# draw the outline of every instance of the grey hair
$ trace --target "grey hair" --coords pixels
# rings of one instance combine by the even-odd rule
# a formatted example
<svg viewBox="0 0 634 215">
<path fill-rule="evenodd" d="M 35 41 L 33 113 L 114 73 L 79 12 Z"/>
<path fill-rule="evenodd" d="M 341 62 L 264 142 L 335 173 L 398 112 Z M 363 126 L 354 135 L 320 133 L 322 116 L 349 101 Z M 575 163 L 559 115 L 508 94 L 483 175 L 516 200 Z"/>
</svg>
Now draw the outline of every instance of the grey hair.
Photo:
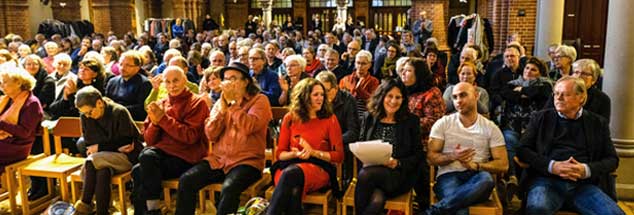
<svg viewBox="0 0 634 215">
<path fill-rule="evenodd" d="M 595 60 L 591 59 L 583 58 L 585 59 L 580 59 L 576 61 L 572 64 L 573 68 L 578 68 L 582 70 L 584 70 L 589 69 L 592 73 L 593 80 L 598 80 L 598 78 L 602 76 L 602 71 L 599 65 Z"/>
</svg>

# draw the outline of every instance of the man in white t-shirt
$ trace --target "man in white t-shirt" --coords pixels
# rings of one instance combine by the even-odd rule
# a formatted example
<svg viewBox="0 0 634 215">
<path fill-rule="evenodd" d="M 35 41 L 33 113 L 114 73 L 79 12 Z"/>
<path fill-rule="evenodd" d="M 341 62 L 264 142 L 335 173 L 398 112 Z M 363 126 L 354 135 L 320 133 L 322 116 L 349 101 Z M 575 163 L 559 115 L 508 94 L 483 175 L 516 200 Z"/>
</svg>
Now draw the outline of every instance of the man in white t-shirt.
<svg viewBox="0 0 634 215">
<path fill-rule="evenodd" d="M 428 156 L 429 164 L 439 166 L 434 191 L 440 201 L 433 205 L 427 210 L 427 214 L 468 214 L 468 206 L 487 200 L 495 184 L 491 174 L 507 172 L 508 162 L 504 138 L 499 128 L 491 121 L 477 113 L 478 94 L 475 87 L 468 83 L 460 83 L 453 88 L 452 99 L 457 112 L 443 117 L 436 122 L 431 129 Z"/>
</svg>

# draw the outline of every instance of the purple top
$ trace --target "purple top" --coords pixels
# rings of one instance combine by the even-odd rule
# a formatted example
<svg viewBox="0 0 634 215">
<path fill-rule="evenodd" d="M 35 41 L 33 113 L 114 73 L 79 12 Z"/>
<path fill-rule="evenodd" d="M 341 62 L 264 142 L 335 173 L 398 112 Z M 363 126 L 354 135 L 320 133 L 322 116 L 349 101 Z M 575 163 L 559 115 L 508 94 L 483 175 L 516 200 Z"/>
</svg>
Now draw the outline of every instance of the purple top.
<svg viewBox="0 0 634 215">
<path fill-rule="evenodd" d="M 0 129 L 11 134 L 12 136 L 2 140 L 0 140 L 0 172 L 4 172 L 4 166 L 23 160 L 30 154 L 31 146 L 34 141 L 43 116 L 43 112 L 39 100 L 31 93 L 20 110 L 20 117 L 17 125 L 13 125 L 3 121 L 0 121 Z M 9 108 L 8 104 L 5 110 L 1 110 L 0 115 Z"/>
</svg>

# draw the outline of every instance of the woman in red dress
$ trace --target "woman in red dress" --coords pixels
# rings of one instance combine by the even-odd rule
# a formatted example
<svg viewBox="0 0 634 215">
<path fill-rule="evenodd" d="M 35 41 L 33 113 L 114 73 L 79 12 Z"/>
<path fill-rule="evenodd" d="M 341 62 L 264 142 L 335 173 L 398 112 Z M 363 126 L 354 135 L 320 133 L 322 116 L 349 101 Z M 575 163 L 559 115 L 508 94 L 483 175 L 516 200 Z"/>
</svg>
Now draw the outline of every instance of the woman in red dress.
<svg viewBox="0 0 634 215">
<path fill-rule="evenodd" d="M 312 78 L 305 78 L 294 87 L 291 99 L 290 112 L 283 118 L 276 156 L 278 160 L 271 169 L 272 174 L 276 185 L 267 214 L 302 214 L 302 197 L 307 193 L 330 186 L 336 194 L 340 193 L 336 180 L 336 169 L 333 163 L 340 163 L 343 159 L 343 149 L 341 129 L 328 101 L 325 97 L 325 88 L 321 83 Z"/>
</svg>

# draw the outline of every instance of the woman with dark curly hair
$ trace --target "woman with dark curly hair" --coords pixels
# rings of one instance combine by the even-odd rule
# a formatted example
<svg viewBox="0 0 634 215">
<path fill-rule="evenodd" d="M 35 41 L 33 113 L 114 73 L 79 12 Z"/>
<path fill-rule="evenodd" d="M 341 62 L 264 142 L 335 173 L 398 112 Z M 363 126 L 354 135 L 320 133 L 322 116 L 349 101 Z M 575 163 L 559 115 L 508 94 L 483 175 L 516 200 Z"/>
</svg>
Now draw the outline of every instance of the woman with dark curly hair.
<svg viewBox="0 0 634 215">
<path fill-rule="evenodd" d="M 283 117 L 276 156 L 278 160 L 271 168 L 271 173 L 274 177 L 275 188 L 267 214 L 302 214 L 302 198 L 307 193 L 329 186 L 333 189 L 336 195 L 340 194 L 336 178 L 336 169 L 333 163 L 340 163 L 343 159 L 343 147 L 341 130 L 337 120 L 326 97 L 324 86 L 318 81 L 312 78 L 305 78 L 294 87 L 291 97 L 290 111 Z"/>
<path fill-rule="evenodd" d="M 364 115 L 361 129 L 360 140 L 375 140 L 379 139 L 392 145 L 393 151 L 390 160 L 383 165 L 367 166 L 362 168 L 359 173 L 357 185 L 355 189 L 355 214 L 380 214 L 383 210 L 385 202 L 388 198 L 394 197 L 410 191 L 419 178 L 419 169 L 423 163 L 425 154 L 420 143 L 420 127 L 418 117 L 408 111 L 408 100 L 405 86 L 399 79 L 387 79 L 378 88 L 373 95 L 368 105 L 368 112 Z"/>
<path fill-rule="evenodd" d="M 409 111 L 419 117 L 420 130 L 421 134 L 420 143 L 425 150 L 427 148 L 428 136 L 434 123 L 445 114 L 446 108 L 440 89 L 434 85 L 434 80 L 433 75 L 422 58 L 408 58 L 403 64 L 398 72 L 407 90 Z M 416 183 L 415 188 L 417 193 L 429 193 L 429 168 L 423 159 L 424 163 L 419 170 L 422 174 Z M 421 205 L 428 205 L 428 195 L 417 195 L 416 201 Z"/>
</svg>

